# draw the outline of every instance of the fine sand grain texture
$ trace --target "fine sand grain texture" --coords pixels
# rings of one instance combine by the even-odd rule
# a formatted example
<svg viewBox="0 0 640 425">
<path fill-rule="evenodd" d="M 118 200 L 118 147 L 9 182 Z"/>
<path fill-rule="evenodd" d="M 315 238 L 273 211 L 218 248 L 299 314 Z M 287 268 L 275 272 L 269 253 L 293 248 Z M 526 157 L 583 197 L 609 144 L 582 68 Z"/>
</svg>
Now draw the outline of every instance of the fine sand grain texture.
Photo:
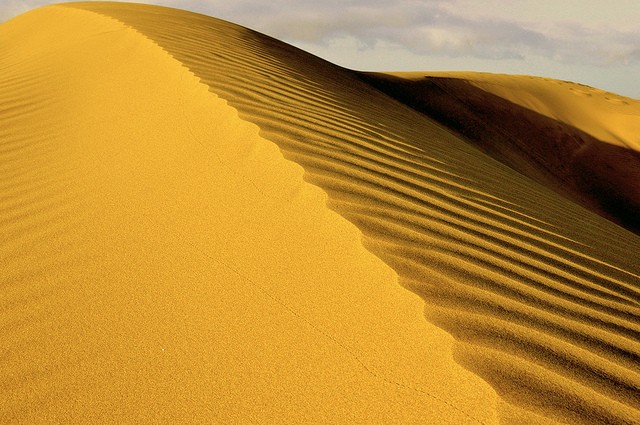
<svg viewBox="0 0 640 425">
<path fill-rule="evenodd" d="M 391 423 L 585 423 L 640 423 L 640 237 L 567 198 L 536 162 L 523 167 L 538 175 L 530 176 L 462 136 L 357 73 L 336 66 L 269 37 L 224 21 L 174 9 L 122 3 L 74 3 L 37 9 L 0 25 L 0 268 L 0 392 L 0 422 Z M 545 117 L 567 124 L 569 117 Z M 513 161 L 527 164 L 526 154 Z"/>
<path fill-rule="evenodd" d="M 302 180 L 302 168 L 284 159 L 276 146 L 258 135 L 259 128 L 239 119 L 236 111 L 199 81 L 191 72 L 143 35 L 106 16 L 70 7 L 50 7 L 34 11 L 1 26 L 2 47 L 1 169 L 2 175 L 0 338 L 0 423 L 366 423 L 403 422 L 493 423 L 497 396 L 489 385 L 453 361 L 451 336 L 424 320 L 422 300 L 399 285 L 397 274 L 361 246 L 361 231 L 326 207 L 326 194 Z"/>
</svg>

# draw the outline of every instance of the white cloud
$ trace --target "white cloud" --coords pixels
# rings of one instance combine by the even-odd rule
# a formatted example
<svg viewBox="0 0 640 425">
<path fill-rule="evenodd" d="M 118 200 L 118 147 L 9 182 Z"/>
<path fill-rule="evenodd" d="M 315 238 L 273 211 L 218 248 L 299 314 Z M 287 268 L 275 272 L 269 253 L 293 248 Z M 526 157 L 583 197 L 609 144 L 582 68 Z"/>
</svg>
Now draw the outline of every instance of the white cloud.
<svg viewBox="0 0 640 425">
<path fill-rule="evenodd" d="M 503 61 L 530 63 L 537 61 L 551 62 L 578 67 L 640 67 L 640 27 L 629 24 L 640 22 L 640 3 L 636 0 L 567 0 L 560 3 L 554 0 L 484 0 L 480 2 L 469 0 L 269 0 L 137 0 L 199 12 L 229 20 L 252 28 L 296 45 L 304 45 L 313 50 L 329 46 L 338 40 L 351 39 L 360 50 L 369 49 L 374 52 L 384 46 L 427 58 L 465 58 L 499 63 Z M 0 20 L 53 1 L 41 0 L 0 0 Z M 616 10 L 616 1 L 627 8 L 626 14 Z M 344 65 L 358 68 L 356 57 L 353 63 Z"/>
<path fill-rule="evenodd" d="M 615 28 L 615 22 L 605 25 L 582 24 L 578 22 L 530 21 L 516 13 L 512 2 L 505 2 L 515 16 L 496 18 L 487 9 L 481 14 L 469 14 L 469 1 L 415 0 L 344 0 L 272 0 L 268 2 L 260 0 L 157 0 L 158 4 L 201 12 L 234 21 L 288 41 L 321 44 L 344 37 L 353 37 L 363 46 L 374 48 L 379 42 L 390 43 L 416 54 L 476 57 L 486 59 L 523 59 L 535 55 L 572 63 L 608 65 L 612 63 L 633 63 L 639 60 L 637 50 L 640 43 L 640 30 L 621 32 Z M 0 19 L 52 2 L 45 0 L 5 0 L 0 7 Z M 496 9 L 495 16 L 505 16 Z"/>
</svg>

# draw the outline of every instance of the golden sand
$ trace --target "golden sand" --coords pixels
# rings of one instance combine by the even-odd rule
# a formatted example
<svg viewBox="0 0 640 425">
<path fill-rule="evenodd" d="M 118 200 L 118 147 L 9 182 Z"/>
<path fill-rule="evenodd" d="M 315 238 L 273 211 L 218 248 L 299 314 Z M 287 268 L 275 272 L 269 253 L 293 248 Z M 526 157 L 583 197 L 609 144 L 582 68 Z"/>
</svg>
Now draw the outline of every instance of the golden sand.
<svg viewBox="0 0 640 425">
<path fill-rule="evenodd" d="M 413 80 L 419 80 L 427 76 L 433 77 L 462 79 L 486 91 L 506 99 L 516 104 L 558 121 L 571 125 L 605 142 L 635 150 L 640 152 L 640 101 L 574 82 L 524 75 L 513 75 L 472 72 L 411 72 L 409 73 L 390 73 L 390 74 Z"/>
<path fill-rule="evenodd" d="M 494 159 L 432 119 L 364 82 L 361 74 L 345 70 L 271 38 L 227 22 L 179 10 L 122 3 L 77 3 L 40 8 L 0 25 L 0 236 L 0 324 L 0 422 L 299 423 L 635 423 L 639 421 L 640 238 Z"/>
<path fill-rule="evenodd" d="M 620 96 L 575 83 L 531 76 L 503 75 L 469 72 L 412 73 L 362 73 L 362 78 L 397 99 L 445 125 L 485 152 L 524 175 L 635 233 L 640 234 L 640 101 Z"/>
</svg>

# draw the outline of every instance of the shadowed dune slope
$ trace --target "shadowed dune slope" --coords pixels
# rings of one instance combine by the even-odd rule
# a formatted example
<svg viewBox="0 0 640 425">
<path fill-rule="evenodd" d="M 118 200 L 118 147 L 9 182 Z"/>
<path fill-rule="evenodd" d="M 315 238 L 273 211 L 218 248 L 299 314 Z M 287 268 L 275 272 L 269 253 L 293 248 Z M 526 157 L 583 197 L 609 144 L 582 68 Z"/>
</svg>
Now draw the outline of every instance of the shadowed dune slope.
<svg viewBox="0 0 640 425">
<path fill-rule="evenodd" d="M 640 127 L 640 101 L 619 96 L 578 84 L 538 77 L 453 72 L 449 73 L 363 73 L 361 78 L 392 96 L 459 133 L 487 153 L 516 170 L 636 233 L 640 234 Z"/>
<path fill-rule="evenodd" d="M 120 3 L 78 3 L 40 9 L 1 26 L 8 33 L 23 20 L 55 26 L 86 25 L 88 51 L 103 37 L 109 73 L 98 63 L 92 74 L 104 87 L 94 94 L 66 74 L 78 102 L 65 118 L 48 123 L 60 138 L 10 139 L 5 151 L 27 148 L 28 165 L 2 159 L 1 163 L 15 179 L 6 192 L 20 215 L 23 237 L 56 241 L 26 249 L 21 244 L 3 245 L 26 283 L 35 275 L 41 286 L 13 285 L 16 305 L 48 316 L 21 318 L 27 337 L 9 359 L 26 370 L 13 369 L 14 410 L 41 395 L 52 367 L 19 363 L 41 333 L 51 338 L 34 345 L 44 353 L 55 344 L 55 334 L 36 327 L 54 323 L 55 307 L 33 309 L 69 269 L 81 274 L 76 283 L 61 287 L 72 297 L 90 296 L 107 305 L 73 304 L 83 325 L 119 316 L 119 326 L 84 329 L 91 350 L 75 339 L 76 330 L 61 328 L 72 346 L 47 357 L 67 381 L 56 388 L 61 394 L 75 378 L 78 390 L 106 379 L 101 395 L 118 408 L 143 398 L 147 413 L 185 418 L 171 408 L 200 407 L 224 416 L 237 409 L 248 420 L 283 415 L 296 420 L 313 411 L 315 420 L 411 422 L 493 423 L 493 408 L 503 423 L 637 423 L 640 412 L 640 263 L 640 238 L 495 160 L 428 117 L 363 82 L 359 75 L 248 29 L 209 17 L 171 9 Z M 35 60 L 33 77 L 5 84 L 15 87 L 40 81 L 42 55 L 21 59 L 19 48 L 0 57 L 25 67 Z M 153 44 L 168 54 L 145 47 L 157 60 L 140 59 L 139 69 L 127 69 L 139 53 L 126 45 L 116 52 L 112 38 L 119 34 L 126 42 Z M 91 377 L 60 371 L 60 364 L 73 365 L 87 360 Z M 415 320 L 416 299 L 393 283 L 397 273 L 398 282 L 424 300 L 422 322 Z M 304 170 L 304 180 L 324 190 L 300 181 L 302 172 L 265 147 L 271 142 Z M 158 348 L 175 341 L 182 336 L 172 364 Z M 75 403 L 51 396 L 43 411 Z M 140 396 L 151 389 L 167 410 L 153 409 L 152 396 Z M 123 376 L 111 376 L 123 355 L 126 361 Z M 83 64 L 83 51 L 59 47 Z M 122 399 L 106 391 L 127 382 Z M 32 378 L 20 390 L 18 372 L 28 372 Z M 485 383 L 451 363 L 452 359 L 490 384 L 499 397 Z M 360 231 L 322 208 L 325 202 Z M 438 325 L 456 339 L 450 352 L 449 339 L 430 324 Z M 65 266 L 39 268 L 44 262 L 64 259 Z M 254 293 L 242 292 L 238 282 L 253 282 Z M 56 290 L 50 301 L 61 303 L 69 299 Z M 126 109 L 109 97 L 119 90 Z M 136 332 L 122 331 L 133 319 Z M 81 399 L 99 406 L 101 397 Z M 135 381 L 136 373 L 147 379 L 147 385 Z M 178 375 L 169 374 L 187 358 Z M 212 388 L 224 382 L 222 395 Z M 145 100 L 138 90 L 155 94 Z M 369 251 L 359 250 L 358 236 Z M 195 286 L 186 276 L 198 275 Z M 98 347 L 97 341 L 118 344 Z M 63 168 L 59 173 L 48 162 Z"/>
</svg>

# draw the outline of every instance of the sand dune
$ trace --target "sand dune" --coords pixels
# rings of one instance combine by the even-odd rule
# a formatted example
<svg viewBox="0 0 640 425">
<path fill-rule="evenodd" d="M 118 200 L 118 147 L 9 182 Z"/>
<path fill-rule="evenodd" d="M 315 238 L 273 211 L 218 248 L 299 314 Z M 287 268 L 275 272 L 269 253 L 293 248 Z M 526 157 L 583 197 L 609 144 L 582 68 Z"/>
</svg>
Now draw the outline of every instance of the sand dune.
<svg viewBox="0 0 640 425">
<path fill-rule="evenodd" d="M 640 179 L 640 101 L 620 96 L 575 83 L 538 77 L 473 73 L 450 72 L 446 73 L 396 73 L 388 74 L 362 73 L 363 79 L 403 102 L 454 130 L 487 153 L 514 169 L 576 202 L 640 235 L 640 187 L 637 183 Z"/>
<path fill-rule="evenodd" d="M 343 69 L 271 38 L 227 22 L 179 10 L 122 3 L 74 3 L 37 9 L 0 25 L 0 169 L 2 173 L 0 265 L 2 269 L 0 356 L 1 422 L 472 423 L 640 423 L 640 237 L 559 194 L 556 180 L 521 154 L 508 166 L 499 149 L 482 151 L 448 127 L 365 81 L 360 73 Z M 599 114 L 593 105 L 574 102 L 583 108 L 547 118 L 573 126 Z M 486 81 L 510 92 L 500 76 Z"/>
</svg>

